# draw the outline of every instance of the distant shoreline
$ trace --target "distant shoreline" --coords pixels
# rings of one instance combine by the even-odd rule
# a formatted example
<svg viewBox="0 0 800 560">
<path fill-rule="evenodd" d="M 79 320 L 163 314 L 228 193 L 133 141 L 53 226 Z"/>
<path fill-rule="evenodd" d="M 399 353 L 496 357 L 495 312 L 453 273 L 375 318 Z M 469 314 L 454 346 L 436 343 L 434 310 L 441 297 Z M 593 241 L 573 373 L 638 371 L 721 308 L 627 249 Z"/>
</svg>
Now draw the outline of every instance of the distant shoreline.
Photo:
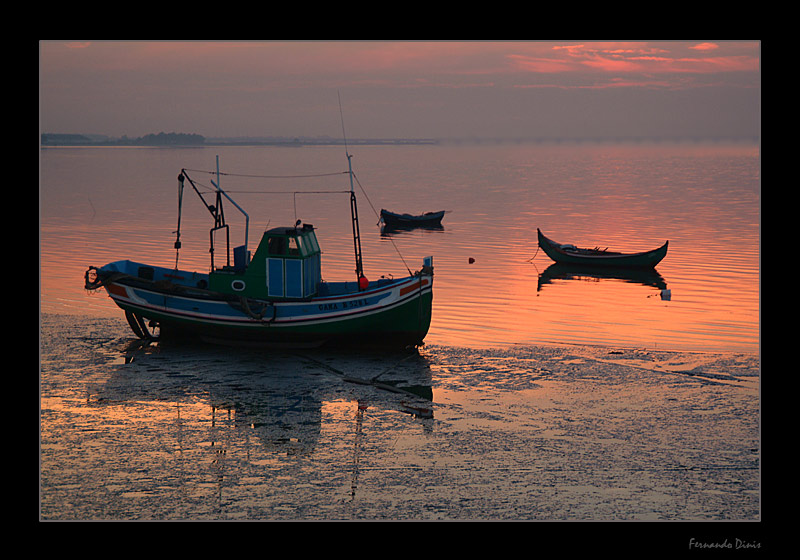
<svg viewBox="0 0 800 560">
<path fill-rule="evenodd" d="M 59 147 L 135 147 L 154 148 L 171 147 L 182 148 L 267 146 L 280 147 L 333 146 L 413 146 L 531 144 L 552 145 L 595 144 L 599 145 L 610 144 L 661 144 L 670 145 L 675 144 L 760 145 L 760 139 L 747 137 L 739 138 L 657 138 L 631 137 L 609 138 L 452 138 L 430 139 L 348 139 L 346 143 L 340 139 L 318 139 L 310 138 L 288 139 L 205 139 L 201 142 L 181 142 L 149 143 L 133 140 L 129 141 L 113 139 L 105 140 L 52 138 L 59 135 L 50 135 L 51 138 L 40 140 L 40 148 Z"/>
<path fill-rule="evenodd" d="M 263 137 L 206 138 L 200 135 L 190 134 L 161 133 L 138 138 L 113 138 L 97 135 L 43 133 L 40 137 L 40 147 L 85 146 L 98 147 L 187 147 L 232 146 L 298 146 L 337 146 L 346 145 L 344 140 L 327 137 L 319 137 L 315 138 L 303 137 L 286 138 L 282 137 Z M 377 138 L 379 139 L 353 139 L 346 142 L 350 145 L 433 145 L 438 144 L 440 140 L 427 138 L 397 139 Z"/>
</svg>

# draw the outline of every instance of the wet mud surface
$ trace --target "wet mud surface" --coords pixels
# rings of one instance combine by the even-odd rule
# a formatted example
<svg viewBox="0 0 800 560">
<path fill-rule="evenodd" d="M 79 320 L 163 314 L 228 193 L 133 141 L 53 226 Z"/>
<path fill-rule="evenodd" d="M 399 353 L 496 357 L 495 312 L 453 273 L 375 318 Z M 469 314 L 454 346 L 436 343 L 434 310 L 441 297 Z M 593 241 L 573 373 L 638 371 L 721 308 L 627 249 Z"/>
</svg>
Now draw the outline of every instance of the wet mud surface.
<svg viewBox="0 0 800 560">
<path fill-rule="evenodd" d="M 71 316 L 43 315 L 40 322 L 40 439 L 39 514 L 41 520 L 400 520 L 759 521 L 761 516 L 759 357 L 748 354 L 709 354 L 578 346 L 540 346 L 488 350 L 427 346 L 416 352 L 353 355 L 340 352 L 264 352 L 208 346 L 143 344 L 133 339 L 122 319 L 77 319 Z"/>
</svg>

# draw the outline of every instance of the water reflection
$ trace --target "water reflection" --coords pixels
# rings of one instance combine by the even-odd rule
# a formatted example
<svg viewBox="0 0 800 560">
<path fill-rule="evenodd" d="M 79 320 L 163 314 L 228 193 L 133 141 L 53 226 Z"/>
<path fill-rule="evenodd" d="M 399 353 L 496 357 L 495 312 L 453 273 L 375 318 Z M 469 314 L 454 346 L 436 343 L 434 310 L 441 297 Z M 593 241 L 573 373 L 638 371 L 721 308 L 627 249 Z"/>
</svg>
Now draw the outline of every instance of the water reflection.
<svg viewBox="0 0 800 560">
<path fill-rule="evenodd" d="M 444 231 L 445 227 L 441 224 L 404 225 L 398 224 L 382 224 L 380 229 L 381 237 L 389 237 L 396 234 L 400 234 L 414 230 L 431 231 Z"/>
<path fill-rule="evenodd" d="M 616 280 L 653 287 L 663 291 L 667 289 L 667 283 L 657 270 L 611 268 L 597 267 L 584 267 L 577 265 L 556 264 L 551 265 L 539 275 L 537 292 L 541 291 L 544 287 L 556 280 L 600 281 L 605 280 Z"/>
<path fill-rule="evenodd" d="M 212 429 L 229 422 L 232 429 L 256 438 L 264 451 L 279 451 L 291 456 L 311 454 L 318 445 L 323 428 L 323 410 L 329 403 L 345 401 L 351 408 L 354 402 L 361 417 L 367 409 L 399 412 L 426 419 L 433 418 L 431 369 L 427 358 L 416 352 L 406 352 L 352 355 L 328 351 L 316 351 L 301 355 L 241 350 L 232 355 L 229 348 L 210 348 L 187 342 L 154 342 L 132 341 L 122 349 L 123 365 L 86 400 L 92 404 L 153 401 L 175 401 L 177 415 L 182 401 L 194 398 L 206 403 Z"/>
</svg>

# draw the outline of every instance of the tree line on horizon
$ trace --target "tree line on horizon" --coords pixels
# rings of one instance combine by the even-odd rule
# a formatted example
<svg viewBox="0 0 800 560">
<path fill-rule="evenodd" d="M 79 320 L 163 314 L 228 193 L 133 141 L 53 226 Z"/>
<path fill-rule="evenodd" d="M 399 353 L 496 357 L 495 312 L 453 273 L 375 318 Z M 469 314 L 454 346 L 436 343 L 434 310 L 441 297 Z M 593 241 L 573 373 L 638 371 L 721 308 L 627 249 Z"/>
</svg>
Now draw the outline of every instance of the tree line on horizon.
<svg viewBox="0 0 800 560">
<path fill-rule="evenodd" d="M 202 135 L 191 133 L 168 133 L 160 132 L 156 134 L 151 133 L 141 137 L 131 139 L 125 136 L 119 139 L 113 139 L 95 140 L 88 136 L 80 134 L 61 134 L 45 133 L 41 134 L 41 145 L 48 145 L 66 144 L 75 145 L 142 145 L 146 146 L 179 145 L 203 145 L 206 141 Z"/>
</svg>

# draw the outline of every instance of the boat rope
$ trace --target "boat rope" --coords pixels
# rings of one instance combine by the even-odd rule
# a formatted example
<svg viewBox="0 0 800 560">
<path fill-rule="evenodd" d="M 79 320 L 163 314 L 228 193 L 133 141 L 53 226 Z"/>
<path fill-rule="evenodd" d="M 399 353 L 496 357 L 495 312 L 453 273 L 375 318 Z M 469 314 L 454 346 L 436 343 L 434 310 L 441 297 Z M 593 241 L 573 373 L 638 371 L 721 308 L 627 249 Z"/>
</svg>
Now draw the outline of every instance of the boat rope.
<svg viewBox="0 0 800 560">
<path fill-rule="evenodd" d="M 268 195 L 291 194 L 293 198 L 294 219 L 297 220 L 297 204 L 296 202 L 298 194 L 346 194 L 350 192 L 349 190 L 283 190 L 278 191 L 272 190 L 253 190 L 231 189 L 226 189 L 226 192 L 238 194 L 255 194 Z M 208 190 L 205 194 L 213 193 L 217 190 L 207 185 L 196 181 L 194 184 Z M 206 173 L 204 170 L 200 172 Z M 176 266 L 177 264 L 177 256 L 176 258 Z M 204 196 L 201 193 L 201 198 Z"/>
<path fill-rule="evenodd" d="M 98 268 L 94 266 L 90 266 L 85 272 L 85 289 L 91 291 L 96 290 L 112 283 L 122 277 L 127 276 L 125 273 L 119 272 L 104 274 L 102 278 L 98 273 Z"/>
<path fill-rule="evenodd" d="M 276 190 L 257 190 L 235 189 L 226 188 L 224 192 L 239 194 L 300 194 L 338 194 L 349 193 L 349 190 Z M 216 193 L 217 189 L 204 183 L 195 180 L 194 184 L 199 187 L 203 187 L 203 189 L 207 189 L 207 194 L 211 194 Z"/>
<path fill-rule="evenodd" d="M 407 356 L 401 359 L 397 362 L 371 378 L 371 381 L 377 381 L 378 378 L 392 370 L 398 366 L 402 363 L 415 356 L 416 355 L 410 352 Z"/>
<path fill-rule="evenodd" d="M 240 303 L 246 314 L 252 319 L 268 323 L 272 323 L 275 319 L 276 313 L 275 305 L 265 302 L 260 302 L 261 306 L 258 311 L 254 311 L 250 306 L 250 300 L 243 296 L 239 296 Z M 264 320 L 264 317 L 266 310 L 272 308 L 272 316 Z"/>
<path fill-rule="evenodd" d="M 312 191 L 300 191 L 296 190 L 288 191 L 259 191 L 237 190 L 226 189 L 226 192 L 240 194 L 244 193 L 245 194 L 336 194 L 349 193 L 349 190 L 334 190 Z"/>
<path fill-rule="evenodd" d="M 400 387 L 378 381 L 378 377 L 391 370 L 398 365 L 408 359 L 418 354 L 410 353 L 409 355 L 370 379 L 364 379 L 350 376 L 346 373 L 326 363 L 306 355 L 298 356 L 301 360 L 307 360 L 339 376 L 343 381 L 361 385 L 369 385 L 390 392 L 409 396 L 420 400 L 420 396 L 411 391 L 406 390 Z"/>
<path fill-rule="evenodd" d="M 353 176 L 355 180 L 365 197 L 368 203 L 372 209 L 376 217 L 380 219 L 380 214 L 372 203 L 370 199 L 355 173 L 353 171 Z M 409 274 L 409 275 L 413 275 L 402 254 L 394 241 L 391 236 L 387 236 L 387 237 L 391 243 Z"/>
<path fill-rule="evenodd" d="M 267 175 L 245 174 L 220 172 L 219 176 L 225 176 L 251 178 L 278 179 L 285 179 L 306 178 L 319 177 L 334 176 L 349 173 L 346 171 L 340 171 L 338 172 L 332 172 L 313 174 L 285 175 Z M 208 174 L 216 176 L 217 172 L 197 169 L 187 169 L 185 170 L 200 173 Z"/>
</svg>

